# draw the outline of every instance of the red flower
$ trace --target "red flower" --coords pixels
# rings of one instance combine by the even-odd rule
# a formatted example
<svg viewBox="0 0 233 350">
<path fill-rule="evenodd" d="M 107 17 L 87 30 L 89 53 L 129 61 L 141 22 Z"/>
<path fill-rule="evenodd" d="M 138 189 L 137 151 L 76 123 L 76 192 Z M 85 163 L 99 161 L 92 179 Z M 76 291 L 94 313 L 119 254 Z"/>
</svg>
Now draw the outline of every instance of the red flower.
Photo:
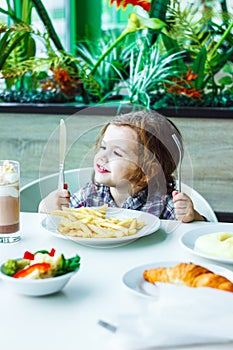
<svg viewBox="0 0 233 350">
<path fill-rule="evenodd" d="M 41 85 L 42 89 L 45 90 L 51 91 L 55 89 L 64 93 L 71 98 L 76 95 L 80 94 L 82 90 L 82 83 L 77 75 L 71 75 L 66 68 L 56 67 L 57 68 L 52 67 L 50 68 L 53 73 L 53 77 L 49 78 L 42 84 Z M 50 254 L 53 254 L 53 250 L 52 250 Z"/>
<path fill-rule="evenodd" d="M 186 80 L 189 81 L 196 79 L 198 76 L 198 74 L 196 74 L 192 73 L 192 69 L 190 68 L 189 68 L 186 74 Z"/>
<path fill-rule="evenodd" d="M 121 5 L 124 10 L 129 4 L 130 4 L 134 6 L 139 6 L 143 8 L 144 10 L 149 12 L 150 10 L 150 5 L 151 5 L 149 1 L 141 0 L 110 0 L 110 6 L 113 5 L 114 2 L 116 2 L 116 4 L 117 10 Z"/>
<path fill-rule="evenodd" d="M 202 98 L 201 91 L 192 87 L 193 80 L 197 78 L 199 74 L 194 74 L 191 69 L 188 69 L 188 70 L 185 75 L 183 74 L 182 74 L 180 79 L 178 78 L 173 78 L 172 81 L 176 84 L 172 84 L 168 85 L 167 83 L 167 90 L 165 90 L 169 93 L 183 95 L 189 96 L 191 98 L 196 98 L 200 99 Z"/>
<path fill-rule="evenodd" d="M 70 76 L 67 71 L 67 69 L 58 67 L 54 69 L 53 70 L 54 76 L 54 80 L 60 83 L 66 82 L 70 80 Z"/>
</svg>

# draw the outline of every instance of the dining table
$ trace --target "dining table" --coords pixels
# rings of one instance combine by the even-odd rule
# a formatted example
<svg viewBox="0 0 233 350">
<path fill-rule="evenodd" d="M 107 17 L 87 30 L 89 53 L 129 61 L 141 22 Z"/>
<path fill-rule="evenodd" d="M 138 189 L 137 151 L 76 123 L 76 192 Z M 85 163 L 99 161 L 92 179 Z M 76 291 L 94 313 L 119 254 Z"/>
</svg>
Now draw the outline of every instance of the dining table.
<svg viewBox="0 0 233 350">
<path fill-rule="evenodd" d="M 35 350 L 39 349 L 74 350 L 128 350 L 126 343 L 120 341 L 120 335 L 138 337 L 130 331 L 135 329 L 136 325 L 140 324 L 151 329 L 153 321 L 152 313 L 162 309 L 160 303 L 162 299 L 167 311 L 172 308 L 173 302 L 172 295 L 166 300 L 160 297 L 166 287 L 162 286 L 161 291 L 151 296 L 144 295 L 128 286 L 124 281 L 125 274 L 136 267 L 154 263 L 173 262 L 191 262 L 202 265 L 212 265 L 228 270 L 233 276 L 233 259 L 231 264 L 207 259 L 184 248 L 180 243 L 180 237 L 187 232 L 197 229 L 205 229 L 210 227 L 222 229 L 223 223 L 200 222 L 182 223 L 177 221 L 161 220 L 158 229 L 154 232 L 145 236 L 127 243 L 114 246 L 94 246 L 80 243 L 52 234 L 42 224 L 47 214 L 25 212 L 21 212 L 20 219 L 21 241 L 14 243 L 0 245 L 0 260 L 1 264 L 7 260 L 22 256 L 25 251 L 34 252 L 41 249 L 49 250 L 53 248 L 67 256 L 80 255 L 80 269 L 60 292 L 54 294 L 42 296 L 29 296 L 18 294 L 0 278 L 0 339 L 1 349 L 8 350 Z M 144 334 L 138 333 L 140 339 L 129 349 L 200 349 L 233 349 L 233 337 L 222 343 L 207 341 L 203 343 L 193 340 L 189 344 L 187 340 L 181 344 L 162 343 L 152 346 L 147 343 L 147 334 L 145 330 Z M 167 322 L 167 330 L 172 329 L 179 321 L 179 313 L 183 305 L 180 299 L 177 311 L 167 314 L 161 313 L 161 326 Z M 218 315 L 214 314 L 215 303 L 213 301 L 210 315 L 201 313 L 200 317 L 205 317 L 205 325 L 215 317 L 218 323 Z M 217 296 L 227 303 L 233 297 L 232 293 L 215 290 Z M 160 322 L 156 322 L 149 336 L 159 334 Z M 183 301 L 186 308 L 190 307 L 191 313 L 193 299 L 188 301 L 185 296 Z M 205 292 L 205 297 L 210 295 L 210 299 L 215 297 L 211 293 L 212 288 L 202 288 Z M 224 223 L 224 228 L 233 233 L 233 223 Z M 233 324 L 233 310 L 228 316 L 229 329 Z M 198 326 L 198 318 L 193 324 L 192 329 Z M 198 288 L 186 288 L 194 293 Z M 187 313 L 187 324 L 191 322 Z M 186 322 L 183 315 L 183 325 Z M 200 339 L 196 333 L 196 340 Z"/>
</svg>

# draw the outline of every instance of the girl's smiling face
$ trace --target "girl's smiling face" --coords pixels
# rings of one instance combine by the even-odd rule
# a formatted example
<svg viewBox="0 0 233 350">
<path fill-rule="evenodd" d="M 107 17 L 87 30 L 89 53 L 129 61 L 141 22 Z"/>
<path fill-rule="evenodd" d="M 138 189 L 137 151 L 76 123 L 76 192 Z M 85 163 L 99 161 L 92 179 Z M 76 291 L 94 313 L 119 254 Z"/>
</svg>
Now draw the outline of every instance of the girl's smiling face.
<svg viewBox="0 0 233 350">
<path fill-rule="evenodd" d="M 100 183 L 110 187 L 121 187 L 125 183 L 130 181 L 130 178 L 134 177 L 135 173 L 138 169 L 138 149 L 137 134 L 135 130 L 127 126 L 118 126 L 110 124 L 107 128 L 100 146 L 100 148 L 95 156 L 94 160 L 95 180 Z"/>
</svg>

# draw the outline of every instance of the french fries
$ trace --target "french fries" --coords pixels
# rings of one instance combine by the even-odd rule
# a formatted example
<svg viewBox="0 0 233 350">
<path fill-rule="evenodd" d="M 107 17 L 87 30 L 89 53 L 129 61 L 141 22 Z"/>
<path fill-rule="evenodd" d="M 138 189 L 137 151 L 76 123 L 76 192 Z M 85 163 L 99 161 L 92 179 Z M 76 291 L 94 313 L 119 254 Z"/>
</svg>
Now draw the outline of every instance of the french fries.
<svg viewBox="0 0 233 350">
<path fill-rule="evenodd" d="M 108 205 L 104 205 L 100 207 L 90 208 L 82 207 L 77 209 L 69 208 L 65 208 L 52 212 L 52 215 L 57 216 L 61 216 L 62 218 L 57 228 L 60 233 L 69 235 L 73 237 L 92 238 L 114 238 L 128 236 L 136 234 L 138 230 L 142 228 L 145 224 L 139 221 L 135 218 L 122 219 L 118 219 L 113 217 L 106 217 Z"/>
</svg>

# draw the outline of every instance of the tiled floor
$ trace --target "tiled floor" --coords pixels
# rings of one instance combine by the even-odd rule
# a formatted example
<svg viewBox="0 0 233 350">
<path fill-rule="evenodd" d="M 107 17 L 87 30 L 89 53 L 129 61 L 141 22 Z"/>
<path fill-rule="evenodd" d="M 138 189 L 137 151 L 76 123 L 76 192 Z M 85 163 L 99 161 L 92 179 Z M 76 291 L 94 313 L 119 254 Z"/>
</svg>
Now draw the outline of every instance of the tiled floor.
<svg viewBox="0 0 233 350">
<path fill-rule="evenodd" d="M 96 134 L 104 123 L 109 120 L 109 116 L 88 115 L 88 113 L 79 112 L 74 116 L 29 114 L 0 114 L 0 159 L 15 159 L 21 162 L 21 186 L 43 175 L 57 172 L 59 161 L 59 149 L 58 145 L 59 123 L 61 118 L 66 120 L 68 131 L 68 151 L 66 159 L 66 169 L 91 165 L 92 150 Z M 171 118 L 179 128 L 183 136 L 186 147 L 186 154 L 182 174 L 183 181 L 191 185 L 205 197 L 216 211 L 233 212 L 233 143 L 232 132 L 233 120 L 219 119 L 206 119 Z"/>
</svg>

